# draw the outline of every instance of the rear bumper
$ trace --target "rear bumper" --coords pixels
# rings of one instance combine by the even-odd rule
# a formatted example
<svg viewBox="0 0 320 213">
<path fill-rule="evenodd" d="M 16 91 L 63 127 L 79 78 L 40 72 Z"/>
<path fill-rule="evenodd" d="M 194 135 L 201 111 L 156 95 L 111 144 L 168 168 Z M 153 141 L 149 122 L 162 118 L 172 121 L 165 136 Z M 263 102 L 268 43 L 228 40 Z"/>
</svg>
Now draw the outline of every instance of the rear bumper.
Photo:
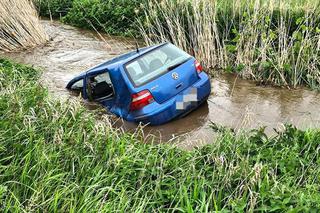
<svg viewBox="0 0 320 213">
<path fill-rule="evenodd" d="M 200 75 L 200 79 L 194 84 L 167 101 L 161 104 L 155 102 L 147 106 L 142 109 L 128 114 L 127 120 L 137 122 L 148 123 L 152 125 L 160 125 L 170 121 L 178 117 L 182 117 L 195 109 L 205 101 L 206 101 L 211 92 L 211 86 L 209 77 L 203 71 Z M 195 91 L 197 95 L 195 100 L 188 102 L 190 96 L 188 96 Z M 180 103 L 184 103 L 183 109 L 179 106 L 183 105 Z"/>
</svg>

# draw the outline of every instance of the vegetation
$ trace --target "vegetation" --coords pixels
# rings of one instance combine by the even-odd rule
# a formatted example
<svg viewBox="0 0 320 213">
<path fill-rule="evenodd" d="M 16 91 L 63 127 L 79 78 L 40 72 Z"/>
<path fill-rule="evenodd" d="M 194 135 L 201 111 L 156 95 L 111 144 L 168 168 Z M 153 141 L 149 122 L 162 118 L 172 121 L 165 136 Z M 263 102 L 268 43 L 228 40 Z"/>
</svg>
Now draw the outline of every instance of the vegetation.
<svg viewBox="0 0 320 213">
<path fill-rule="evenodd" d="M 282 132 L 278 132 L 272 137 L 265 136 L 263 129 L 236 134 L 230 130 L 212 124 L 212 130 L 218 132 L 218 138 L 210 145 L 190 151 L 185 151 L 171 145 L 155 145 L 142 143 L 139 134 L 126 134 L 110 127 L 108 119 L 88 111 L 76 101 L 62 102 L 48 96 L 47 90 L 38 83 L 40 71 L 0 58 L 0 212 L 133 211 L 172 211 L 191 212 L 228 211 L 232 212 L 255 211 L 291 211 L 302 212 L 317 211 L 320 207 L 320 169 L 319 165 L 320 129 L 302 131 L 288 124 Z M 305 0 L 302 5 L 297 1 L 291 0 L 284 3 L 277 0 L 219 1 L 202 0 L 198 1 L 182 0 L 173 1 L 165 0 L 160 2 L 153 0 L 147 3 L 131 0 L 115 0 L 111 1 L 95 0 L 36 0 L 42 15 L 56 17 L 64 16 L 63 20 L 77 26 L 102 30 L 112 34 L 135 35 L 139 34 L 148 43 L 169 40 L 195 55 L 207 67 L 215 70 L 221 68 L 255 80 L 293 87 L 304 84 L 314 88 L 320 88 L 320 52 L 319 6 L 316 0 Z M 46 37 L 38 23 L 33 9 L 27 0 L 20 0 L 16 6 L 25 12 L 7 14 L 13 7 L 9 7 L 10 0 L 0 6 L 1 18 L 0 49 L 9 50 L 45 41 Z"/>
<path fill-rule="evenodd" d="M 50 16 L 55 18 L 63 16 L 62 20 L 67 23 L 78 27 L 102 31 L 114 35 L 131 36 L 129 37 L 137 36 L 138 32 L 138 20 L 144 17 L 143 5 L 148 1 L 144 0 L 110 0 L 112 1 L 99 0 L 35 0 L 41 15 L 46 16 Z"/>
<path fill-rule="evenodd" d="M 61 18 L 64 16 L 65 16 L 72 6 L 72 4 L 73 0 L 34 0 L 40 15 L 43 16 L 53 18 Z"/>
<path fill-rule="evenodd" d="M 30 48 L 44 43 L 49 39 L 43 28 L 40 24 L 38 18 L 37 12 L 32 3 L 27 0 L 11 1 L 13 0 L 1 0 L 0 7 L 0 50 L 9 51 L 25 48 Z"/>
<path fill-rule="evenodd" d="M 263 129 L 237 135 L 225 128 L 213 126 L 222 135 L 211 145 L 191 151 L 184 151 L 169 145 L 152 145 L 139 142 L 139 136 L 124 134 L 108 127 L 108 120 L 97 118 L 76 102 L 61 102 L 49 97 L 46 90 L 38 82 L 39 72 L 30 67 L 19 65 L 0 58 L 0 212 L 49 212 L 109 211 L 164 211 L 203 212 L 223 210 L 236 212 L 251 211 L 286 211 L 290 210 L 305 212 L 320 209 L 319 183 L 320 171 L 319 162 L 320 130 L 302 131 L 288 125 L 283 132 L 277 133 L 275 137 L 269 138 L 263 133 Z"/>
<path fill-rule="evenodd" d="M 37 0 L 41 14 L 46 15 L 50 12 L 55 16 L 59 16 L 58 11 L 67 11 L 63 20 L 68 23 L 81 27 L 104 31 L 111 34 L 142 37 L 147 44 L 151 44 L 166 41 L 170 41 L 196 56 L 213 75 L 219 70 L 237 73 L 243 77 L 252 79 L 265 84 L 272 84 L 290 87 L 296 87 L 300 85 L 307 85 L 314 89 L 320 89 L 320 11 L 319 0 L 290 0 L 286 1 L 276 0 L 243 0 L 239 1 L 229 0 L 201 0 L 197 1 L 183 0 L 144 1 L 130 0 L 114 0 L 110 1 L 98 0 Z"/>
<path fill-rule="evenodd" d="M 181 0 L 177 1 L 164 0 L 160 2 L 151 0 L 146 8 L 146 21 L 141 24 L 141 32 L 147 44 L 168 40 L 194 54 L 212 72 L 221 69 L 226 71 L 239 73 L 243 77 L 278 85 L 296 87 L 300 85 L 307 85 L 313 88 L 320 89 L 320 8 L 319 1 L 311 0 L 297 1 L 293 0 L 283 1 L 279 0 L 221 1 L 202 0 L 198 1 Z"/>
</svg>

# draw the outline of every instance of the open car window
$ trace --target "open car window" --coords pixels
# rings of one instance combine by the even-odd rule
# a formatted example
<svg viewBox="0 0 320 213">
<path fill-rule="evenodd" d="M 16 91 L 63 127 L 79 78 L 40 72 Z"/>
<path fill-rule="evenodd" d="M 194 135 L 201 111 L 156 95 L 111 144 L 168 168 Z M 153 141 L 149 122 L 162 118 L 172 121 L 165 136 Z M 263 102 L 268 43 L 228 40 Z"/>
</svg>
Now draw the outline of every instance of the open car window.
<svg viewBox="0 0 320 213">
<path fill-rule="evenodd" d="M 77 91 L 81 91 L 83 87 L 83 79 L 81 79 L 77 81 L 71 85 L 70 89 L 73 90 Z"/>
<path fill-rule="evenodd" d="M 105 72 L 100 74 L 92 76 L 89 76 L 87 82 L 88 80 L 88 86 L 87 90 L 88 94 L 91 98 L 91 99 L 99 101 L 99 100 L 110 99 L 114 97 L 114 90 L 112 82 L 110 76 L 108 72 Z"/>
<path fill-rule="evenodd" d="M 167 72 L 169 68 L 173 66 L 186 61 L 192 57 L 185 52 L 181 50 L 172 44 L 168 43 L 152 51 L 147 53 L 125 65 L 127 73 L 133 84 L 137 87 L 149 82 Z"/>
</svg>

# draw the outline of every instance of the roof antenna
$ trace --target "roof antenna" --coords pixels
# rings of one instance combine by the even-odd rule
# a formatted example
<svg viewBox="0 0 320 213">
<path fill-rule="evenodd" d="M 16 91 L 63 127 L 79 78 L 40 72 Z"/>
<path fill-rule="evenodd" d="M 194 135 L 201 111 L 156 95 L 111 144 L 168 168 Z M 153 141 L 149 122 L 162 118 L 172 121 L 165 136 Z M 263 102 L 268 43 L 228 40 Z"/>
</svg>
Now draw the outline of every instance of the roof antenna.
<svg viewBox="0 0 320 213">
<path fill-rule="evenodd" d="M 140 51 L 139 50 L 139 46 L 137 41 L 135 41 L 136 47 L 136 52 L 139 53 Z"/>
<path fill-rule="evenodd" d="M 133 38 L 135 42 L 136 49 L 136 53 L 140 53 L 139 46 L 137 39 L 133 33 L 131 31 L 130 33 Z"/>
</svg>

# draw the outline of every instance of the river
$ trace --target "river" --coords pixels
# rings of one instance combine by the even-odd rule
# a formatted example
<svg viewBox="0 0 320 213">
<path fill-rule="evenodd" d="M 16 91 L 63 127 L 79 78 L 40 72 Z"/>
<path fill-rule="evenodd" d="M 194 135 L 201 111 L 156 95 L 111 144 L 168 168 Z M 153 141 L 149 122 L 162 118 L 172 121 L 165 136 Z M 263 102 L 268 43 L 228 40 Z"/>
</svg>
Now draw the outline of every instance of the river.
<svg viewBox="0 0 320 213">
<path fill-rule="evenodd" d="M 181 147 L 189 148 L 213 142 L 214 133 L 209 127 L 211 122 L 239 130 L 248 130 L 262 126 L 267 126 L 266 132 L 271 135 L 274 128 L 281 129 L 284 123 L 291 123 L 300 128 L 320 127 L 320 117 L 319 108 L 320 104 L 319 93 L 303 88 L 293 90 L 271 87 L 256 86 L 254 82 L 249 81 L 238 78 L 234 75 L 223 75 L 212 79 L 212 93 L 207 102 L 199 108 L 185 117 L 161 126 L 152 127 L 148 126 L 144 128 L 145 135 L 152 134 L 157 136 L 158 140 L 163 142 L 172 141 L 178 142 Z M 19 62 L 29 64 L 43 69 L 43 74 L 41 80 L 53 96 L 67 98 L 72 98 L 70 92 L 65 89 L 66 84 L 76 75 L 91 67 L 135 48 L 135 42 L 129 39 L 111 36 L 77 28 L 54 21 L 42 20 L 43 24 L 50 37 L 50 41 L 45 45 L 34 49 L 11 53 L 0 53 L 0 56 L 4 56 Z M 127 131 L 135 131 L 137 124 L 126 122 L 119 119 L 114 125 Z"/>
</svg>

